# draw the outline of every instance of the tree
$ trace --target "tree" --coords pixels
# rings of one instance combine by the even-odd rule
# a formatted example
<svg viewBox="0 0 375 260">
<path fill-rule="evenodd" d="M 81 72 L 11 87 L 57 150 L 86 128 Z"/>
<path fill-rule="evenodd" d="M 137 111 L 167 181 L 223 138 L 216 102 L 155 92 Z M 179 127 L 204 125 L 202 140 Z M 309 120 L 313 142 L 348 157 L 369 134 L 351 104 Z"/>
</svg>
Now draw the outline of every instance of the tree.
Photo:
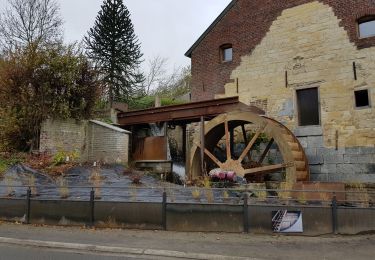
<svg viewBox="0 0 375 260">
<path fill-rule="evenodd" d="M 38 139 L 41 123 L 47 118 L 73 118 L 78 119 L 89 118 L 97 97 L 97 73 L 92 69 L 88 60 L 75 45 L 66 46 L 59 44 L 49 48 L 36 51 L 34 48 L 19 49 L 6 55 L 0 63 L 0 114 L 2 118 L 0 122 L 0 143 L 6 144 L 6 149 L 25 150 L 31 149 Z"/>
<path fill-rule="evenodd" d="M 154 90 L 154 94 L 164 97 L 177 98 L 181 96 L 190 92 L 191 90 L 191 69 L 190 65 L 185 67 L 175 68 L 173 72 L 168 76 L 164 77 L 159 83 L 159 86 Z"/>
<path fill-rule="evenodd" d="M 96 63 L 102 75 L 102 80 L 107 86 L 108 94 L 110 105 L 115 101 L 128 102 L 133 98 L 143 92 L 144 88 L 142 83 L 144 80 L 143 74 L 139 72 L 139 66 L 141 62 L 142 54 L 140 50 L 140 45 L 134 31 L 134 27 L 131 21 L 129 12 L 122 0 L 105 0 L 96 19 L 94 27 L 90 29 L 84 41 L 87 46 L 88 56 Z"/>
<path fill-rule="evenodd" d="M 166 75 L 166 67 L 167 59 L 160 56 L 156 56 L 152 59 L 148 60 L 148 71 L 147 71 L 145 79 L 144 84 L 146 95 L 149 95 L 153 89 L 158 87 L 164 80 Z"/>
<path fill-rule="evenodd" d="M 62 31 L 62 26 L 63 22 L 59 13 L 59 7 L 55 0 L 8 0 L 9 7 L 2 14 L 0 20 L 0 39 L 3 46 L 3 51 L 8 51 L 33 45 L 36 48 L 61 41 Z"/>
</svg>

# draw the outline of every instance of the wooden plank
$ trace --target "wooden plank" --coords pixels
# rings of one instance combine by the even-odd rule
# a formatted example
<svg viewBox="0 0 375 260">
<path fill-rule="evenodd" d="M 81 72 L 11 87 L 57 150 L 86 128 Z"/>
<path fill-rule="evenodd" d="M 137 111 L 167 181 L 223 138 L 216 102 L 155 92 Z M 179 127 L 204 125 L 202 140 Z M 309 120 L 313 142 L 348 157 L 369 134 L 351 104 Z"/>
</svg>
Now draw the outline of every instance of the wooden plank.
<svg viewBox="0 0 375 260">
<path fill-rule="evenodd" d="M 201 171 L 204 176 L 205 172 L 204 156 L 205 152 L 205 130 L 204 119 L 202 115 L 201 119 L 200 128 L 200 136 L 201 140 L 200 144 L 201 156 Z"/>
<path fill-rule="evenodd" d="M 257 131 L 255 135 L 254 135 L 252 139 L 248 144 L 245 149 L 242 153 L 238 160 L 241 162 L 242 162 L 245 157 L 249 152 L 253 146 L 263 130 L 264 130 L 265 127 L 262 127 L 261 129 Z"/>
<path fill-rule="evenodd" d="M 240 102 L 237 96 L 228 98 L 196 102 L 192 102 L 185 104 L 161 107 L 142 110 L 125 112 L 118 114 L 118 121 L 120 126 L 126 126 L 137 125 L 160 122 L 174 122 L 177 124 L 184 124 L 194 122 L 199 122 L 202 115 L 206 118 L 214 117 L 227 112 L 238 110 L 252 112 L 258 114 L 265 114 L 262 110 L 253 106 L 248 106 Z"/>
<path fill-rule="evenodd" d="M 279 164 L 275 165 L 269 165 L 256 168 L 248 169 L 247 169 L 243 172 L 246 174 L 254 174 L 267 173 L 275 171 L 281 170 L 287 167 L 287 165 L 285 164 Z"/>
<path fill-rule="evenodd" d="M 266 147 L 260 158 L 258 162 L 260 164 L 262 164 L 266 156 L 274 142 L 274 139 L 272 138 Z"/>
<path fill-rule="evenodd" d="M 220 160 L 216 158 L 216 156 L 211 153 L 206 147 L 204 150 L 204 153 L 215 163 L 220 167 L 218 168 L 222 168 L 223 164 Z M 198 147 L 202 150 L 203 150 L 200 145 L 201 144 L 197 144 Z"/>
<path fill-rule="evenodd" d="M 227 160 L 231 159 L 231 153 L 230 138 L 228 122 L 226 119 L 224 123 L 225 127 L 225 132 L 226 146 L 226 150 Z"/>
</svg>

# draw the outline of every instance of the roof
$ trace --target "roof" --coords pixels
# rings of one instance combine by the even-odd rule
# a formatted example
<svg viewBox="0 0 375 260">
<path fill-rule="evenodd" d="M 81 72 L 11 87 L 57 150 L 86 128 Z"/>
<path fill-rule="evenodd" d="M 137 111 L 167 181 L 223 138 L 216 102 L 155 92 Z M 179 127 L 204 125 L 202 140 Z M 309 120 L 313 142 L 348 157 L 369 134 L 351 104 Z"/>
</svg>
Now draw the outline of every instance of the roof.
<svg viewBox="0 0 375 260">
<path fill-rule="evenodd" d="M 131 111 L 118 114 L 118 123 L 121 127 L 138 125 L 161 122 L 170 122 L 179 125 L 183 125 L 200 121 L 202 116 L 206 119 L 210 119 L 227 112 L 234 111 L 246 111 L 255 113 L 260 115 L 264 115 L 264 111 L 258 108 L 241 103 L 238 96 L 226 98 L 195 102 L 191 102 L 183 104 L 145 109 L 143 110 Z"/>
<path fill-rule="evenodd" d="M 185 54 L 185 56 L 191 58 L 192 53 L 194 50 L 203 40 L 210 32 L 223 18 L 228 12 L 236 3 L 239 0 L 232 0 L 229 4 L 222 12 L 214 21 L 206 30 L 198 39 L 190 48 Z"/>
<path fill-rule="evenodd" d="M 110 124 L 105 123 L 101 121 L 95 120 L 89 120 L 89 122 L 90 122 L 97 125 L 113 130 L 118 132 L 127 134 L 131 134 L 132 133 L 128 131 L 118 127 L 114 126 Z"/>
</svg>

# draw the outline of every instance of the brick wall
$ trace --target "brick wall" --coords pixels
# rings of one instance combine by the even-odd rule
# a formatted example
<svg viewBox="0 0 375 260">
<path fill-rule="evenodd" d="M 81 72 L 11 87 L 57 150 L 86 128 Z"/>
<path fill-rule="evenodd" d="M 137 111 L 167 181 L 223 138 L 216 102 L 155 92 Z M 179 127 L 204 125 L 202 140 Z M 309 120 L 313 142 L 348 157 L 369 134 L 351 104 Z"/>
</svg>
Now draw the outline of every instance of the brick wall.
<svg viewBox="0 0 375 260">
<path fill-rule="evenodd" d="M 234 80 L 230 78 L 231 71 L 239 65 L 243 56 L 251 53 L 257 45 L 259 45 L 273 23 L 281 14 L 283 10 L 314 1 L 310 0 L 234 0 L 236 3 L 208 34 L 198 46 L 193 51 L 191 56 L 192 62 L 192 100 L 195 101 L 213 99 L 217 93 L 224 93 L 224 85 Z M 361 17 L 368 15 L 375 15 L 375 2 L 372 0 L 320 0 L 319 2 L 329 5 L 340 20 L 339 25 L 344 28 L 350 41 L 355 44 L 357 48 L 361 48 L 375 46 L 375 37 L 360 39 L 358 37 L 356 20 Z M 221 62 L 220 53 L 220 45 L 231 43 L 233 47 L 233 61 L 225 63 Z"/>
</svg>

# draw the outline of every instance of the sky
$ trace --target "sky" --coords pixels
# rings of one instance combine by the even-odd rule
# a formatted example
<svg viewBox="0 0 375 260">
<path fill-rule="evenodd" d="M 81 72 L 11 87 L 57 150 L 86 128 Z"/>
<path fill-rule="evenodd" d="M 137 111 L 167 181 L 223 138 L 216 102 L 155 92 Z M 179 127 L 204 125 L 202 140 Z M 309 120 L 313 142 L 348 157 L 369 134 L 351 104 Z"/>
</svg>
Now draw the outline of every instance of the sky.
<svg viewBox="0 0 375 260">
<path fill-rule="evenodd" d="M 135 30 L 141 44 L 141 48 L 144 55 L 143 59 L 146 61 L 156 56 L 160 56 L 168 59 L 169 71 L 176 67 L 190 65 L 190 59 L 185 57 L 184 54 L 222 11 L 229 4 L 230 0 L 124 0 L 124 3 L 130 11 Z M 92 27 L 103 0 L 55 0 L 60 4 L 61 10 L 61 14 L 65 22 L 64 27 L 65 31 L 64 36 L 66 42 L 80 41 L 90 28 Z M 6 4 L 7 0 L 0 0 L 1 10 Z M 145 62 L 142 67 L 147 67 Z"/>
</svg>

